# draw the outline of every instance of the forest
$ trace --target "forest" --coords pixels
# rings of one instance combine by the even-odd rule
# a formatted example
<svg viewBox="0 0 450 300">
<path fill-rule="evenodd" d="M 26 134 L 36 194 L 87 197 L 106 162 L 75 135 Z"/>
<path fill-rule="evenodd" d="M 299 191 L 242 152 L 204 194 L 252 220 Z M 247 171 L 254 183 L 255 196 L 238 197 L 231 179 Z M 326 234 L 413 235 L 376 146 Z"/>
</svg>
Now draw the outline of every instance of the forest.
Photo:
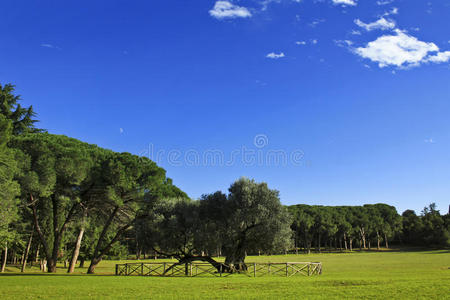
<svg viewBox="0 0 450 300">
<path fill-rule="evenodd" d="M 349 251 L 388 248 L 393 244 L 404 247 L 448 247 L 450 243 L 450 214 L 440 214 L 433 203 L 425 207 L 419 215 L 408 209 L 400 215 L 394 207 L 386 204 L 374 204 L 359 206 L 321 206 L 300 204 L 291 206 L 282 205 L 278 191 L 269 188 L 268 184 L 242 177 L 231 184 L 227 193 L 219 192 L 204 195 L 199 199 L 191 199 L 166 176 L 166 171 L 148 158 L 126 153 L 119 153 L 64 136 L 51 134 L 37 126 L 36 114 L 32 106 L 22 108 L 20 96 L 15 94 L 13 84 L 0 85 L 0 246 L 2 250 L 1 272 L 5 270 L 6 264 L 21 264 L 23 272 L 28 263 L 36 263 L 49 272 L 56 272 L 56 263 L 64 262 L 68 273 L 74 272 L 77 262 L 82 266 L 89 262 L 88 273 L 93 273 L 102 259 L 123 258 L 133 254 L 138 258 L 152 256 L 176 258 L 180 264 L 196 261 L 203 261 L 232 272 L 246 270 L 245 259 L 247 255 L 333 251 Z M 225 262 L 217 261 L 216 256 L 225 256 Z"/>
</svg>

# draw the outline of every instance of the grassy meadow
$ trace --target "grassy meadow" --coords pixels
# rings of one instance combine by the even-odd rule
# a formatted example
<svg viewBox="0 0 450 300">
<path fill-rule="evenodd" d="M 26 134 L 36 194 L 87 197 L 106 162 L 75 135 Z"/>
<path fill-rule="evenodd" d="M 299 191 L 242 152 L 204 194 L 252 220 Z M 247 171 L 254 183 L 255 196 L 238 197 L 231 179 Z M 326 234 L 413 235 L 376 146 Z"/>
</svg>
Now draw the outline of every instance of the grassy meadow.
<svg viewBox="0 0 450 300">
<path fill-rule="evenodd" d="M 213 277 L 177 278 L 143 277 L 119 277 L 113 276 L 115 264 L 119 261 L 104 261 L 98 266 L 96 275 L 85 275 L 86 269 L 76 269 L 76 274 L 66 275 L 62 265 L 57 274 L 45 274 L 36 269 L 27 269 L 27 273 L 21 274 L 17 268 L 8 266 L 6 274 L 0 275 L 0 299 L 7 299 L 140 299 L 219 299 L 223 298 L 246 299 L 340 299 L 345 298 L 390 299 L 450 299 L 450 250 L 437 250 L 435 251 L 399 251 L 365 252 L 300 255 L 289 255 L 248 257 L 247 262 L 276 262 L 319 261 L 323 263 L 323 275 L 308 277 L 301 276 L 289 277 L 269 277 L 251 278 L 239 275 L 222 278 Z M 138 262 L 132 259 L 127 262 Z"/>
</svg>

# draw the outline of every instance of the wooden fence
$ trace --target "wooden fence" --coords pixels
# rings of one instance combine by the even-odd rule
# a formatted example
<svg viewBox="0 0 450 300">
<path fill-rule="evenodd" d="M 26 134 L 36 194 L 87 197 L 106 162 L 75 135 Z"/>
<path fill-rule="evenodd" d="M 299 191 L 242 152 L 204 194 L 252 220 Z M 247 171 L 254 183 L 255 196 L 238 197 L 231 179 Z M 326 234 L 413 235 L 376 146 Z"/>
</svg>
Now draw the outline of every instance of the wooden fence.
<svg viewBox="0 0 450 300">
<path fill-rule="evenodd" d="M 178 277 L 186 277 L 206 276 L 225 277 L 232 274 L 222 271 L 221 267 L 219 270 L 208 263 L 193 263 L 173 266 L 175 263 L 163 262 L 161 263 L 136 263 L 116 264 L 115 273 L 118 276 L 155 276 Z M 249 277 L 276 276 L 290 277 L 293 276 L 309 276 L 322 274 L 322 264 L 319 262 L 289 262 L 285 263 L 247 263 L 247 272 L 239 272 Z"/>
</svg>

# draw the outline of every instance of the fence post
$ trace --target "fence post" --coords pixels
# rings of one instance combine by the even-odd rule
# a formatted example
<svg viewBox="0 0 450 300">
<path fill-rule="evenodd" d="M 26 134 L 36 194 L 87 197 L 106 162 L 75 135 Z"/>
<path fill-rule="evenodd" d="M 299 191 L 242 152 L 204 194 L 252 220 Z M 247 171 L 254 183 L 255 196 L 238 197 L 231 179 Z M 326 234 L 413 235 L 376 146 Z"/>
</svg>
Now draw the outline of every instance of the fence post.
<svg viewBox="0 0 450 300">
<path fill-rule="evenodd" d="M 310 276 L 310 269 L 311 265 L 312 264 L 308 263 L 308 276 Z"/>
<path fill-rule="evenodd" d="M 289 273 L 288 270 L 288 263 L 286 263 L 286 276 L 287 278 Z"/>
<path fill-rule="evenodd" d="M 163 276 L 165 276 L 166 267 L 166 263 L 164 261 L 163 266 Z"/>
<path fill-rule="evenodd" d="M 115 274 L 117 277 L 118 273 L 118 264 L 116 264 L 115 269 Z"/>
<path fill-rule="evenodd" d="M 139 275 L 143 276 L 144 274 L 144 263 L 142 263 L 141 266 L 141 274 Z"/>
<path fill-rule="evenodd" d="M 125 275 L 128 276 L 128 263 L 126 263 L 125 266 Z"/>
<path fill-rule="evenodd" d="M 254 277 L 256 277 L 256 263 L 254 263 Z"/>
</svg>

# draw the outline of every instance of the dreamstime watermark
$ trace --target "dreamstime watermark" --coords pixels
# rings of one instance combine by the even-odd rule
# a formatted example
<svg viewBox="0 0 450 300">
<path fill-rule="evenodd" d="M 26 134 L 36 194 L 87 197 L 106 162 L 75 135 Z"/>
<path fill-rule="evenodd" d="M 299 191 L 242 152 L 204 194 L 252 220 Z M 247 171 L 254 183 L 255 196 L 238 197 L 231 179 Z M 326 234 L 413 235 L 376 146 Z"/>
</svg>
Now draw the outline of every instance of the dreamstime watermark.
<svg viewBox="0 0 450 300">
<path fill-rule="evenodd" d="M 145 156 L 157 163 L 159 165 L 167 165 L 178 167 L 231 167 L 236 165 L 251 166 L 269 166 L 273 167 L 288 166 L 303 166 L 309 164 L 304 159 L 304 152 L 299 149 L 288 151 L 280 149 L 270 149 L 269 144 L 269 138 L 263 134 L 259 134 L 254 137 L 252 146 L 250 147 L 244 145 L 228 152 L 218 149 L 208 149 L 204 150 L 192 149 L 185 150 L 173 149 L 168 150 L 164 149 L 157 149 L 154 144 L 149 144 L 147 149 L 140 152 L 140 156 Z"/>
</svg>

